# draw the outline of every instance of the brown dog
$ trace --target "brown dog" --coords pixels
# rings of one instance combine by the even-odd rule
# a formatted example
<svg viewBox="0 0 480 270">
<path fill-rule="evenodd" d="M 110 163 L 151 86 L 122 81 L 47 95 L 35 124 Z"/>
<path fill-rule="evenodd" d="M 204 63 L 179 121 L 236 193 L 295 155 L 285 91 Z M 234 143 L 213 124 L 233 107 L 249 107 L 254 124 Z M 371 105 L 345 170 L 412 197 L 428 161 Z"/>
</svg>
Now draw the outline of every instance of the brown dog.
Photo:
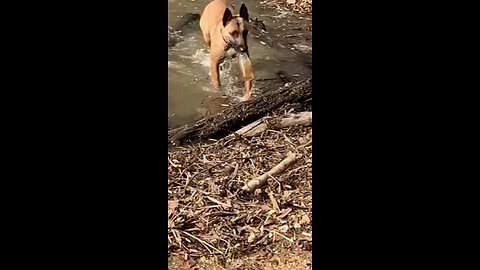
<svg viewBox="0 0 480 270">
<path fill-rule="evenodd" d="M 249 56 L 247 41 L 249 15 L 246 6 L 242 3 L 239 14 L 233 14 L 232 11 L 235 11 L 234 6 L 226 4 L 226 0 L 212 0 L 205 8 L 200 19 L 200 26 L 203 36 L 205 42 L 210 51 L 210 58 L 211 80 L 215 89 L 219 89 L 220 85 L 219 66 L 222 61 L 228 57 L 235 57 L 235 53 L 245 53 Z M 251 98 L 252 80 L 246 80 L 243 100 L 248 100 Z"/>
</svg>

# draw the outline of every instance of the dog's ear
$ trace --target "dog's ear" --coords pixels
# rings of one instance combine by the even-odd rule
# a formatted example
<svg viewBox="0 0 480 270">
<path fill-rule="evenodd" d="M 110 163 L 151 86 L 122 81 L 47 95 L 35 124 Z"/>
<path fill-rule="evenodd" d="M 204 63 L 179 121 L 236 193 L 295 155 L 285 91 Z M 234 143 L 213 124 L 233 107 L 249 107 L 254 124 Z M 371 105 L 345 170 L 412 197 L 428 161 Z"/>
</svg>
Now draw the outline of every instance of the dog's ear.
<svg viewBox="0 0 480 270">
<path fill-rule="evenodd" d="M 240 17 L 242 17 L 244 21 L 248 22 L 249 20 L 249 16 L 247 8 L 245 5 L 245 4 L 242 3 L 239 14 L 240 14 Z"/>
<path fill-rule="evenodd" d="M 222 23 L 223 21 L 223 26 L 227 26 L 226 25 L 233 17 L 232 13 L 231 12 L 228 8 L 226 8 L 223 16 Z"/>
</svg>

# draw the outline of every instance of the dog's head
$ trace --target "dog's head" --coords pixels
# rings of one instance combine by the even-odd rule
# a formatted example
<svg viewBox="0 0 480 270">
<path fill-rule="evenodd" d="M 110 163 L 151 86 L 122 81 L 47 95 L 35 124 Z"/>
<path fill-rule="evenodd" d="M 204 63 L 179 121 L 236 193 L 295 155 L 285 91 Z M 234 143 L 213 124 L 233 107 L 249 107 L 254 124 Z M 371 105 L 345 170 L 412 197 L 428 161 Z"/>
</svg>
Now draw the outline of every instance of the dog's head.
<svg viewBox="0 0 480 270">
<path fill-rule="evenodd" d="M 228 46 L 234 48 L 238 52 L 244 52 L 248 53 L 247 39 L 248 29 L 249 16 L 248 11 L 246 6 L 242 3 L 240 10 L 239 15 L 233 15 L 230 10 L 231 9 L 226 8 L 223 17 L 222 22 L 224 27 L 222 30 L 222 35 L 224 40 Z"/>
</svg>

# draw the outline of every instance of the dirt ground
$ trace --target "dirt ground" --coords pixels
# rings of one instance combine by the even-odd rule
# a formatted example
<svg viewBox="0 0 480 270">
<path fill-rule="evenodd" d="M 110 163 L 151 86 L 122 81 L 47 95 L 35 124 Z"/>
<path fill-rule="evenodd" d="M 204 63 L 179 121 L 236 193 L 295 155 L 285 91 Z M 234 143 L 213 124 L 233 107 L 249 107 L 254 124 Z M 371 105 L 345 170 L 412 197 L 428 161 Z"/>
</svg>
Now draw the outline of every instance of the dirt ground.
<svg viewBox="0 0 480 270">
<path fill-rule="evenodd" d="M 231 135 L 220 140 L 181 147 L 169 150 L 168 205 L 169 222 L 168 227 L 168 237 L 169 269 L 311 269 L 312 265 L 312 131 L 311 127 L 290 127 L 279 130 L 267 130 L 259 136 L 248 139 Z M 278 9 L 282 15 L 278 19 L 285 23 L 277 29 L 267 29 L 267 33 L 260 33 L 258 38 L 274 46 L 284 46 L 297 53 L 303 64 L 311 66 L 311 4 L 311 0 L 277 0 L 260 2 L 268 9 Z M 289 152 L 295 154 L 297 160 L 279 175 L 269 177 L 266 185 L 250 193 L 241 189 L 245 182 L 257 178 L 283 161 Z M 281 81 L 259 82 L 270 87 L 277 87 L 285 84 Z"/>
<path fill-rule="evenodd" d="M 276 269 L 287 270 L 308 270 L 312 269 L 312 253 L 307 251 L 299 251 L 293 252 L 282 251 L 275 253 L 267 254 L 260 252 L 250 257 L 246 256 L 240 259 L 235 259 L 226 264 L 221 262 L 215 257 L 203 257 L 197 260 L 185 260 L 179 257 L 171 257 L 169 260 L 169 270 L 183 269 L 200 269 L 223 270 L 240 270 L 257 269 L 272 270 Z"/>
</svg>

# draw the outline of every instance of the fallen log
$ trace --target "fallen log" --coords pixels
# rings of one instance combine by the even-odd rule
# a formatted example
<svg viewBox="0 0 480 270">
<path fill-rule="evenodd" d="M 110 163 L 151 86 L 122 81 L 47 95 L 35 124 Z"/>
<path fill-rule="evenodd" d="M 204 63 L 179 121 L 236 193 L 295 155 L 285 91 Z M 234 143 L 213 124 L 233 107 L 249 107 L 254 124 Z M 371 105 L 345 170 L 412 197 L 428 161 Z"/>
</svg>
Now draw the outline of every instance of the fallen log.
<svg viewBox="0 0 480 270">
<path fill-rule="evenodd" d="M 294 163 L 297 159 L 296 155 L 292 152 L 289 152 L 284 160 L 278 164 L 276 166 L 266 173 L 265 173 L 256 179 L 251 180 L 245 184 L 242 188 L 242 190 L 250 192 L 254 191 L 255 189 L 260 187 L 266 184 L 269 176 L 273 176 L 282 172 L 289 166 Z"/>
<path fill-rule="evenodd" d="M 312 123 L 312 112 L 303 112 L 295 114 L 288 114 L 274 119 L 264 118 L 258 120 L 234 132 L 238 135 L 245 137 L 252 137 L 257 135 L 269 129 L 279 129 L 292 126 L 310 126 Z"/>
<path fill-rule="evenodd" d="M 311 78 L 303 81 L 298 82 L 273 90 L 265 91 L 258 96 L 247 102 L 243 102 L 235 104 L 222 112 L 199 120 L 193 124 L 168 130 L 168 140 L 169 144 L 177 145 L 209 138 L 218 139 L 230 134 L 239 129 L 243 126 L 251 123 L 271 113 L 279 112 L 294 107 L 298 110 L 306 110 L 311 107 L 312 97 L 312 83 Z"/>
</svg>

